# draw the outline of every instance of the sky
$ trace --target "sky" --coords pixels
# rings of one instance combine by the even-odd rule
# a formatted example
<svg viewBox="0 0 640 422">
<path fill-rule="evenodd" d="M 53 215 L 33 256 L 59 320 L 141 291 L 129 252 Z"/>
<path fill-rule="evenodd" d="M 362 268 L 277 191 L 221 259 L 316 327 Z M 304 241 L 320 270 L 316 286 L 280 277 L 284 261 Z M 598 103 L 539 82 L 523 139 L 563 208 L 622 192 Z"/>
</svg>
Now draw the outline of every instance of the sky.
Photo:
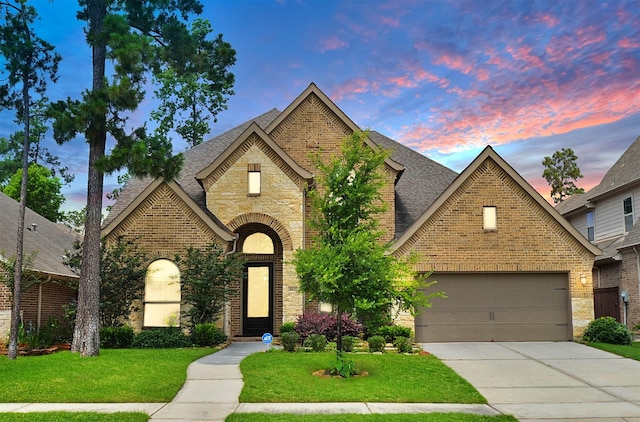
<svg viewBox="0 0 640 422">
<path fill-rule="evenodd" d="M 572 0 L 486 0 L 414 1 L 250 0 L 204 1 L 203 17 L 210 20 L 215 34 L 221 33 L 237 52 L 237 62 L 231 70 L 235 75 L 234 94 L 211 128 L 211 137 L 274 108 L 282 110 L 313 81 L 361 128 L 376 130 L 460 173 L 488 144 L 548 200 L 550 188 L 542 177 L 544 158 L 563 148 L 573 148 L 584 177 L 576 183 L 587 190 L 598 184 L 604 174 L 640 134 L 640 8 L 637 0 L 588 1 Z M 55 46 L 62 57 L 58 83 L 49 85 L 48 97 L 52 100 L 77 97 L 91 85 L 91 53 L 85 42 L 83 22 L 76 21 L 77 2 L 70 0 L 30 0 L 40 14 L 35 33 Z M 43 144 L 77 175 L 75 181 L 62 189 L 67 199 L 63 210 L 79 209 L 85 204 L 88 146 L 80 137 L 59 147 L 48 137 Z M 146 101 L 130 118 L 131 125 L 145 124 L 154 105 L 151 86 Z M 0 112 L 0 137 L 6 137 L 16 129 L 11 112 Z M 115 176 L 105 179 L 105 193 L 117 187 Z M 184 151 L 186 144 L 174 136 L 174 152 Z"/>
</svg>

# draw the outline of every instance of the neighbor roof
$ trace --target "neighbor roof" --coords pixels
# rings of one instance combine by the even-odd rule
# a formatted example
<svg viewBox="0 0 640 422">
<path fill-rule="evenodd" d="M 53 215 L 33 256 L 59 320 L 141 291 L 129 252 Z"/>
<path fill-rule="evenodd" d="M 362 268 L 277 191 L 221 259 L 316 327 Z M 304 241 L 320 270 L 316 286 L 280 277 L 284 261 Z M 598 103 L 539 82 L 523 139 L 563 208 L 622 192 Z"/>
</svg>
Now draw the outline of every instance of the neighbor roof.
<svg viewBox="0 0 640 422">
<path fill-rule="evenodd" d="M 80 239 L 79 235 L 63 225 L 52 222 L 27 207 L 25 211 L 24 252 L 25 258 L 36 250 L 37 254 L 30 269 L 43 273 L 68 278 L 79 278 L 64 262 L 65 251 L 73 250 L 74 242 Z M 0 191 L 0 229 L 0 260 L 16 256 L 17 233 L 18 227 L 20 204 Z"/>
<path fill-rule="evenodd" d="M 556 210 L 563 215 L 565 215 L 584 207 L 587 203 L 596 201 L 601 198 L 615 193 L 632 185 L 640 182 L 640 147 L 640 137 L 638 137 L 616 162 L 606 173 L 599 185 L 584 194 L 574 195 L 563 201 L 556 206 Z"/>
</svg>

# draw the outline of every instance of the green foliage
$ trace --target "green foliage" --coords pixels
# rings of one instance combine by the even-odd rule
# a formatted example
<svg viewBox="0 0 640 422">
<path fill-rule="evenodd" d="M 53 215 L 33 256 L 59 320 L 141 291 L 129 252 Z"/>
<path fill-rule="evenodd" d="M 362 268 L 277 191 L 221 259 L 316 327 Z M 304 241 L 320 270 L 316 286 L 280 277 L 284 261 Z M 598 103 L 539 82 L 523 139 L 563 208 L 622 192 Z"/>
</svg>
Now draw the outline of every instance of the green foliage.
<svg viewBox="0 0 640 422">
<path fill-rule="evenodd" d="M 349 336 L 343 336 L 342 339 L 342 350 L 345 352 L 352 352 L 354 348 L 355 344 L 357 340 L 357 337 Z"/>
<path fill-rule="evenodd" d="M 346 358 L 344 353 L 339 350 L 336 355 L 336 360 L 335 360 L 333 368 L 330 369 L 330 373 L 333 375 L 338 375 L 344 378 L 349 378 L 360 373 L 361 372 L 357 369 L 354 361 Z"/>
<path fill-rule="evenodd" d="M 216 244 L 210 244 L 202 250 L 189 246 L 184 256 L 176 256 L 176 262 L 181 269 L 182 299 L 187 305 L 187 310 L 184 314 L 192 324 L 212 323 L 216 321 L 223 311 L 225 305 L 238 291 L 231 286 L 242 278 L 244 262 L 237 253 L 226 256 L 222 248 Z"/>
<path fill-rule="evenodd" d="M 194 345 L 203 347 L 212 346 L 216 346 L 226 341 L 227 337 L 222 330 L 219 329 L 215 324 L 209 323 L 203 324 L 196 324 L 194 327 L 192 337 L 192 341 Z"/>
<path fill-rule="evenodd" d="M 118 326 L 102 327 L 100 330 L 100 346 L 104 348 L 114 349 L 129 348 L 132 346 L 135 336 L 133 328 L 126 325 L 124 326 Z"/>
<path fill-rule="evenodd" d="M 191 346 L 191 341 L 189 337 L 182 332 L 179 328 L 173 327 L 169 327 L 167 328 L 155 328 L 142 331 L 136 335 L 132 343 L 132 347 L 141 349 L 152 348 L 182 348 Z"/>
<path fill-rule="evenodd" d="M 62 183 L 58 177 L 53 176 L 51 170 L 38 164 L 31 164 L 28 170 L 26 206 L 51 221 L 56 222 L 60 220 L 63 216 L 60 207 L 65 200 L 64 196 L 60 192 L 62 187 Z M 18 202 L 20 199 L 20 193 L 22 177 L 22 169 L 19 169 L 10 179 L 3 192 Z"/>
<path fill-rule="evenodd" d="M 386 343 L 393 343 L 397 337 L 401 337 L 412 338 L 412 332 L 411 328 L 397 325 L 387 325 L 379 328 L 375 331 L 375 335 L 384 336 Z"/>
<path fill-rule="evenodd" d="M 577 165 L 577 157 L 571 148 L 563 148 L 559 151 L 556 151 L 551 157 L 545 156 L 542 163 L 545 168 L 542 175 L 551 187 L 551 197 L 556 204 L 562 201 L 571 195 L 584 193 L 584 189 L 576 186 L 574 182 L 583 177 L 580 170 Z"/>
<path fill-rule="evenodd" d="M 7 257 L 4 259 L 0 259 L 0 282 L 6 285 L 9 291 L 11 302 L 13 304 L 13 296 L 15 280 L 16 257 L 7 255 L 0 249 L 0 255 Z M 36 285 L 40 280 L 35 272 L 31 270 L 34 261 L 37 255 L 37 251 L 32 251 L 30 254 L 23 257 L 22 273 L 22 277 L 20 285 L 21 291 L 25 291 L 32 286 Z"/>
<path fill-rule="evenodd" d="M 381 191 L 386 182 L 384 166 L 389 153 L 366 144 L 368 132 L 356 132 L 343 140 L 341 155 L 325 163 L 319 154 L 312 158 L 318 170 L 317 188 L 309 191 L 312 204 L 312 217 L 309 224 L 318 234 L 313 237 L 311 247 L 296 251 L 293 261 L 300 281 L 301 290 L 313 301 L 332 303 L 340 319 L 341 313 L 353 313 L 371 332 L 376 328 L 389 322 L 394 310 L 414 312 L 418 306 L 427 306 L 428 300 L 420 290 L 424 280 L 416 275 L 412 268 L 413 256 L 408 260 L 401 260 L 390 253 L 390 244 L 383 241 L 384 232 L 380 230 L 377 218 L 386 210 Z"/>
<path fill-rule="evenodd" d="M 101 272 L 99 316 L 101 327 L 118 327 L 126 324 L 132 312 L 136 312 L 139 308 L 133 304 L 143 296 L 147 257 L 146 253 L 138 248 L 135 241 L 128 239 L 123 236 L 118 236 L 114 242 L 109 243 L 102 241 L 100 267 Z M 78 273 L 82 265 L 82 250 L 83 246 L 80 242 L 76 242 L 73 251 L 67 251 L 66 262 L 71 269 Z"/>
<path fill-rule="evenodd" d="M 294 331 L 289 331 L 281 334 L 281 339 L 284 350 L 288 352 L 295 352 L 296 350 L 297 343 L 299 339 L 299 335 Z"/>
<path fill-rule="evenodd" d="M 396 337 L 393 343 L 399 353 L 411 353 L 413 350 L 413 346 L 412 342 L 410 338 L 398 336 L 399 337 Z"/>
<path fill-rule="evenodd" d="M 304 342 L 304 347 L 311 348 L 315 352 L 322 352 L 326 349 L 327 345 L 327 339 L 325 335 L 319 334 L 312 334 L 306 338 Z"/>
<path fill-rule="evenodd" d="M 292 321 L 290 321 L 282 324 L 280 328 L 280 333 L 290 332 L 295 331 L 296 323 Z"/>
<path fill-rule="evenodd" d="M 631 335 L 626 326 L 616 321 L 613 317 L 608 316 L 596 319 L 589 324 L 583 335 L 583 340 L 589 342 L 595 342 L 624 345 L 629 345 L 632 341 Z"/>
<path fill-rule="evenodd" d="M 372 352 L 383 352 L 385 348 L 386 344 L 385 338 L 381 336 L 372 336 L 367 339 L 367 342 L 369 347 L 369 351 Z"/>
</svg>

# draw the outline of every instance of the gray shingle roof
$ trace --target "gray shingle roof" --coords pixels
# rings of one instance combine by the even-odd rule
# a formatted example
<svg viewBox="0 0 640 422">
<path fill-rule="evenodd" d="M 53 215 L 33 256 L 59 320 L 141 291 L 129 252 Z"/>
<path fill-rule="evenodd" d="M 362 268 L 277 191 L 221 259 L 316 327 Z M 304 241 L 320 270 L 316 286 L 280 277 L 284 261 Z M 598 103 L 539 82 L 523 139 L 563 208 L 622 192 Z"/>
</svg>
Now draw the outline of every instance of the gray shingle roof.
<svg viewBox="0 0 640 422">
<path fill-rule="evenodd" d="M 396 239 L 412 224 L 416 221 L 453 181 L 458 176 L 456 172 L 401 144 L 375 131 L 370 131 L 371 140 L 382 147 L 391 151 L 391 158 L 405 167 L 404 172 L 396 185 Z"/>
<path fill-rule="evenodd" d="M 419 218 L 456 177 L 457 173 L 413 150 L 375 131 L 370 131 L 370 138 L 373 142 L 391 151 L 391 158 L 406 167 L 396 186 L 396 237 L 406 230 L 415 220 Z M 276 108 L 268 112 L 244 123 L 185 152 L 183 169 L 176 181 L 182 188 L 203 210 L 207 211 L 205 201 L 205 193 L 195 178 L 196 174 L 208 166 L 254 121 L 264 130 L 280 113 Z M 151 178 L 129 180 L 102 226 L 105 227 L 122 213 L 152 182 Z"/>
<path fill-rule="evenodd" d="M 640 183 L 640 137 L 638 137 L 616 162 L 606 173 L 599 185 L 584 194 L 578 195 L 574 195 L 570 197 L 556 206 L 556 210 L 564 215 L 580 208 L 589 202 L 597 199 L 612 192 L 622 189 L 629 185 Z"/>
<path fill-rule="evenodd" d="M 79 239 L 79 235 L 63 225 L 52 222 L 28 208 L 25 211 L 24 254 L 25 258 L 34 251 L 38 251 L 31 269 L 53 275 L 58 275 L 78 278 L 64 263 L 65 250 L 72 250 L 75 240 Z M 19 214 L 19 203 L 0 191 L 0 256 L 7 257 L 16 257 L 16 245 Z"/>
</svg>

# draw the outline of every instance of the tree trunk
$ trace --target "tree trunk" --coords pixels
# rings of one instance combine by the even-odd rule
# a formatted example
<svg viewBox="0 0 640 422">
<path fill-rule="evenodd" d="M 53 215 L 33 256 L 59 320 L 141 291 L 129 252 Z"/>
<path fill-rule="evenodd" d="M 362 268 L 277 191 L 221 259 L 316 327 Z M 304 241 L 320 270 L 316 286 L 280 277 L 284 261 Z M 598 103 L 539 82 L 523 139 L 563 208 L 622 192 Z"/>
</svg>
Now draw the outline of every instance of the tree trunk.
<svg viewBox="0 0 640 422">
<path fill-rule="evenodd" d="M 106 141 L 106 110 L 102 104 L 95 104 L 95 113 L 92 117 L 86 135 L 89 148 L 88 182 L 85 233 L 83 248 L 83 256 L 78 296 L 78 307 L 71 351 L 80 353 L 82 357 L 98 356 L 100 343 L 99 334 L 100 267 L 101 242 L 101 222 L 103 183 L 103 173 L 96 168 L 96 162 L 105 155 Z M 89 31 L 92 45 L 93 75 L 93 93 L 100 93 L 104 87 L 106 56 L 106 49 L 105 42 L 100 40 L 103 24 L 106 14 L 106 2 L 102 0 L 91 0 L 87 6 L 89 17 Z"/>
<path fill-rule="evenodd" d="M 19 325 L 20 325 L 21 293 L 22 269 L 23 265 L 24 235 L 28 171 L 29 164 L 28 160 L 30 143 L 30 114 L 29 75 L 32 63 L 32 55 L 28 53 L 24 67 L 26 70 L 23 76 L 23 89 L 22 89 L 24 113 L 24 135 L 22 157 L 22 177 L 20 191 L 20 201 L 16 248 L 16 257 L 14 269 L 14 282 L 12 298 L 13 300 L 10 327 L 10 340 L 8 350 L 8 358 L 12 360 L 16 359 L 17 353 Z"/>
<path fill-rule="evenodd" d="M 338 308 L 337 315 L 337 331 L 336 348 L 338 352 L 338 353 L 342 352 L 342 316 L 343 312 L 339 309 Z"/>
</svg>

